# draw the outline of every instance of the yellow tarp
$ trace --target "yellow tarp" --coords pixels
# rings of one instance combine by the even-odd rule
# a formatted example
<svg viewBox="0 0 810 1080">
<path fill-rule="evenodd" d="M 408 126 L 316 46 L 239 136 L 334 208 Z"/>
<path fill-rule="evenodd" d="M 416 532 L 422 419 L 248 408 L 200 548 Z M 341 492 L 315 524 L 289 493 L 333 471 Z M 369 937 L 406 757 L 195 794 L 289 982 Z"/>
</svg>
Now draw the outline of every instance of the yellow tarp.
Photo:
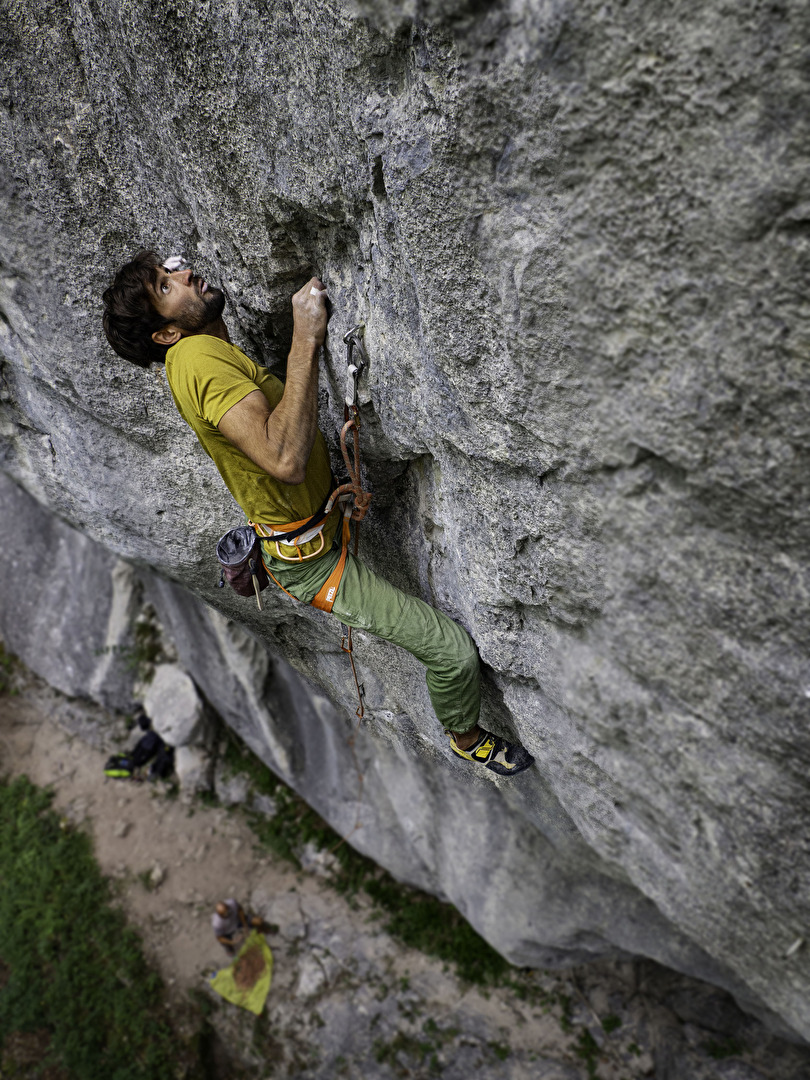
<svg viewBox="0 0 810 1080">
<path fill-rule="evenodd" d="M 253 929 L 232 964 L 216 973 L 210 981 L 211 987 L 226 1000 L 258 1015 L 262 1012 L 271 985 L 273 961 L 272 953 L 263 936 L 259 931 Z"/>
</svg>

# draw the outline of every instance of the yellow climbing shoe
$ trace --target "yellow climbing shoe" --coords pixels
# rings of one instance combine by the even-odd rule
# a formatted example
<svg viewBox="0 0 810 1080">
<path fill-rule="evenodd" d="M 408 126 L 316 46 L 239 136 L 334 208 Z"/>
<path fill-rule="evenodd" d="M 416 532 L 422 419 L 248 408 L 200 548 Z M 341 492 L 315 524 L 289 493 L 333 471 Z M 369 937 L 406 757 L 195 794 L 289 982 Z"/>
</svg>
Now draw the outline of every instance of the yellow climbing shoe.
<svg viewBox="0 0 810 1080">
<path fill-rule="evenodd" d="M 483 766 L 496 774 L 506 776 L 514 775 L 526 769 L 534 762 L 534 758 L 520 744 L 510 742 L 481 728 L 481 736 L 473 745 L 463 751 L 458 747 L 452 733 L 448 731 L 451 741 L 451 748 L 456 755 L 464 759 Z"/>
</svg>

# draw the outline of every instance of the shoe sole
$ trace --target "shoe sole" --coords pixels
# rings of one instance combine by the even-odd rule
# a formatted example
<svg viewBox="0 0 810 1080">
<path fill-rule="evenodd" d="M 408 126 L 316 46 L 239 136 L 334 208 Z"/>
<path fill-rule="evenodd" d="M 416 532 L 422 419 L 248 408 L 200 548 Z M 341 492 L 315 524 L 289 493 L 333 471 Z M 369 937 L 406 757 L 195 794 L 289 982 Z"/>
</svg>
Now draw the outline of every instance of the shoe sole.
<svg viewBox="0 0 810 1080">
<path fill-rule="evenodd" d="M 513 776 L 526 770 L 533 764 L 535 759 L 530 755 L 527 754 L 527 759 L 518 763 L 513 768 L 506 768 L 497 764 L 488 764 L 483 766 L 497 775 L 506 776 Z"/>
<path fill-rule="evenodd" d="M 455 745 L 451 735 L 451 749 L 454 755 L 467 762 L 484 768 L 496 775 L 505 776 L 512 776 L 524 771 L 533 764 L 535 759 L 521 746 L 514 746 L 517 752 L 518 760 L 511 768 L 494 761 L 482 761 L 458 749 Z"/>
</svg>

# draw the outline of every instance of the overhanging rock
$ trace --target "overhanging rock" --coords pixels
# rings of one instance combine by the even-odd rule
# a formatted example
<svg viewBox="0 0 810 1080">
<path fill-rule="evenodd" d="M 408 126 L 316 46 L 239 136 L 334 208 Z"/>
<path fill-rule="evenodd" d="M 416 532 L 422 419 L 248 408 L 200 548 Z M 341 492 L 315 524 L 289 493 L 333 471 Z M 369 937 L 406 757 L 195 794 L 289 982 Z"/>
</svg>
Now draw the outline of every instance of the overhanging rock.
<svg viewBox="0 0 810 1080">
<path fill-rule="evenodd" d="M 779 5 L 544 3 L 281 2 L 256 4 L 22 3 L 4 13 L 0 102 L 2 465 L 30 494 L 110 552 L 97 601 L 83 591 L 89 655 L 72 640 L 61 615 L 81 578 L 63 565 L 56 539 L 36 566 L 15 552 L 16 565 L 49 582 L 53 608 L 11 628 L 26 659 L 37 640 L 53 641 L 50 667 L 63 684 L 115 702 L 130 694 L 113 660 L 126 628 L 133 565 L 172 632 L 180 660 L 212 703 L 259 751 L 342 830 L 365 818 L 352 839 L 399 875 L 450 897 L 512 959 L 543 964 L 616 950 L 643 953 L 721 984 L 810 1038 L 810 952 L 784 953 L 806 930 L 810 874 L 807 797 L 808 612 L 807 149 L 809 7 L 798 0 Z M 118 362 L 99 335 L 99 297 L 117 266 L 141 244 L 184 253 L 208 279 L 223 282 L 234 339 L 259 361 L 281 365 L 290 333 L 288 295 L 315 269 L 327 280 L 335 311 L 322 374 L 321 424 L 332 439 L 341 396 L 339 335 L 363 320 L 371 363 L 362 414 L 375 499 L 363 546 L 372 567 L 445 609 L 473 633 L 486 668 L 486 721 L 515 732 L 537 758 L 537 767 L 511 787 L 466 777 L 441 744 L 417 666 L 381 643 L 360 642 L 372 717 L 361 732 L 365 798 L 358 811 L 345 741 L 352 687 L 330 620 L 272 595 L 263 615 L 214 589 L 213 542 L 241 517 L 174 409 L 162 375 Z M 205 616 L 169 578 L 219 610 Z"/>
<path fill-rule="evenodd" d="M 32 579 L 0 570 L 1 636 L 35 671 L 56 682 L 66 631 L 90 644 L 96 627 L 107 626 L 111 609 L 122 603 L 121 583 L 126 580 L 133 616 L 144 606 L 156 615 L 171 644 L 216 711 L 269 766 L 302 794 L 351 843 L 403 880 L 451 900 L 492 944 L 516 964 L 549 967 L 613 955 L 641 954 L 731 990 L 742 1006 L 756 1013 L 774 1030 L 791 1036 L 791 1030 L 729 970 L 698 948 L 622 875 L 589 849 L 543 778 L 515 783 L 471 776 L 441 745 L 436 724 L 414 724 L 409 715 L 380 708 L 355 732 L 353 718 L 321 694 L 325 684 L 334 695 L 342 664 L 337 640 L 327 624 L 310 628 L 310 649 L 295 653 L 300 672 L 232 621 L 179 587 L 142 568 L 124 577 L 107 552 L 47 512 L 0 472 L 0 505 L 4 510 L 0 543 L 21 542 L 47 568 L 47 544 L 56 542 L 84 571 L 103 586 L 105 575 L 115 574 L 119 588 L 100 588 L 89 624 L 82 589 L 62 590 L 62 603 L 47 633 L 29 634 L 30 619 L 59 581 L 59 566 Z M 73 682 L 73 693 L 92 693 L 100 678 L 89 670 L 84 688 Z M 198 770 L 181 779 L 189 789 L 205 784 Z M 92 649 L 100 669 L 109 675 L 105 653 Z M 118 705 L 132 708 L 132 693 L 123 692 Z M 364 641 L 360 664 L 367 664 L 370 640 Z"/>
</svg>

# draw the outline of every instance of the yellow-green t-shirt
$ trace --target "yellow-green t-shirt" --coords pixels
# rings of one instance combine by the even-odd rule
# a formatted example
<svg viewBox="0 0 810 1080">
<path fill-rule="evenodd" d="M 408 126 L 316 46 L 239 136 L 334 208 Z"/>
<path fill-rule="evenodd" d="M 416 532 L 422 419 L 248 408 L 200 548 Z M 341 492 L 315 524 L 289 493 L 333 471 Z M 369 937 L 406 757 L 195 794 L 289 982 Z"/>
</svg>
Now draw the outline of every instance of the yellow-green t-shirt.
<svg viewBox="0 0 810 1080">
<path fill-rule="evenodd" d="M 251 360 L 237 347 L 213 336 L 200 334 L 184 337 L 167 351 L 166 376 L 177 408 L 215 464 L 229 490 L 250 520 L 279 529 L 291 523 L 308 519 L 317 512 L 331 488 L 331 468 L 325 440 L 318 430 L 307 466 L 305 481 L 296 485 L 286 484 L 272 476 L 255 464 L 219 431 L 218 424 L 226 412 L 248 394 L 260 388 L 272 409 L 277 406 L 284 392 L 283 384 L 274 376 Z M 323 532 L 323 553 L 329 551 L 341 517 L 335 512 L 327 522 Z M 307 556 L 320 549 L 320 538 L 300 546 L 300 554 Z M 295 557 L 296 550 L 290 545 L 280 545 L 282 555 Z"/>
</svg>

